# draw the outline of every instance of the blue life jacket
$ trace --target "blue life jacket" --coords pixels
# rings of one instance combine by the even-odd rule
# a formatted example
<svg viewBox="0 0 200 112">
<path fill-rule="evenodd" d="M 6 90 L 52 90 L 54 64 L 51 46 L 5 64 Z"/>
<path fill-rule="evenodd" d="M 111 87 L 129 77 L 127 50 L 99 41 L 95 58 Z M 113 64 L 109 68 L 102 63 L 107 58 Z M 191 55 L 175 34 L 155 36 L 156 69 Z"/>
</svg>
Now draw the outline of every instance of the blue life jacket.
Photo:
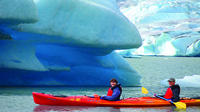
<svg viewBox="0 0 200 112">
<path fill-rule="evenodd" d="M 102 96 L 101 99 L 106 100 L 115 101 L 119 101 L 120 99 L 120 97 L 122 93 L 122 89 L 120 84 L 115 85 L 117 86 L 111 87 L 112 93 L 112 95 L 110 96 Z M 110 89 L 109 88 L 109 90 L 110 90 Z"/>
</svg>

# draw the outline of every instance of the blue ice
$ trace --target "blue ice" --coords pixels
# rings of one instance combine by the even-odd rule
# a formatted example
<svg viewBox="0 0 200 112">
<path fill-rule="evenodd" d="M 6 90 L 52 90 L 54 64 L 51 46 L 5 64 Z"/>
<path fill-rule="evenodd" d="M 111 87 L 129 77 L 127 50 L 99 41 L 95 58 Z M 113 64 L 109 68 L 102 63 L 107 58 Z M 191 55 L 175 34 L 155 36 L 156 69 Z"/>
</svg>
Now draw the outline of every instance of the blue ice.
<svg viewBox="0 0 200 112">
<path fill-rule="evenodd" d="M 140 35 L 137 29 L 119 10 L 115 0 L 56 0 L 25 0 L 18 2 L 14 0 L 12 4 L 10 1 L 0 1 L 1 12 L 2 11 L 4 15 L 0 15 L 0 76 L 1 74 L 0 83 L 1 86 L 108 86 L 110 78 L 116 78 L 124 86 L 136 86 L 140 85 L 140 75 L 119 55 L 113 51 L 114 49 L 136 48 L 140 46 L 142 42 Z M 6 13 L 12 16 L 7 17 Z M 9 7 L 5 7 L 7 4 Z"/>
</svg>

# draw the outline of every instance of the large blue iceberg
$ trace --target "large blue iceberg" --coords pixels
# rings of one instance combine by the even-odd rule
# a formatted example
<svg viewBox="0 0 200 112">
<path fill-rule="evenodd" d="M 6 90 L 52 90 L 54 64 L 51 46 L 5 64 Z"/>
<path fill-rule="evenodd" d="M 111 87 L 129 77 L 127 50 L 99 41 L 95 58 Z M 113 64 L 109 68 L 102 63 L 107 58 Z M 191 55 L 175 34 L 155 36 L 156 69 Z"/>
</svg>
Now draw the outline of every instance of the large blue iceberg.
<svg viewBox="0 0 200 112">
<path fill-rule="evenodd" d="M 148 1 L 150 0 L 119 0 L 120 8 L 121 10 L 127 17 L 132 22 L 136 25 L 141 35 L 143 42 L 142 46 L 138 49 L 133 52 L 131 50 L 126 50 L 126 52 L 131 52 L 133 53 L 125 53 L 125 50 L 123 55 L 129 54 L 138 55 L 149 55 L 172 56 L 199 56 L 200 54 L 199 50 L 200 48 L 198 41 L 200 38 L 200 7 L 200 1 L 196 0 L 193 1 L 189 0 L 163 0 L 165 1 L 154 0 Z"/>
<path fill-rule="evenodd" d="M 14 0 L 11 2 L 8 0 L 4 0 L 0 2 L 1 13 L 0 18 L 0 86 L 70 86 L 104 86 L 109 85 L 109 81 L 111 78 L 115 78 L 119 80 L 119 82 L 125 86 L 136 86 L 140 85 L 140 77 L 136 71 L 119 55 L 112 50 L 121 49 L 136 48 L 140 46 L 142 42 L 140 35 L 136 28 L 119 10 L 115 0 L 58 0 L 59 1 L 51 0 L 20 0 L 22 1 Z"/>
</svg>

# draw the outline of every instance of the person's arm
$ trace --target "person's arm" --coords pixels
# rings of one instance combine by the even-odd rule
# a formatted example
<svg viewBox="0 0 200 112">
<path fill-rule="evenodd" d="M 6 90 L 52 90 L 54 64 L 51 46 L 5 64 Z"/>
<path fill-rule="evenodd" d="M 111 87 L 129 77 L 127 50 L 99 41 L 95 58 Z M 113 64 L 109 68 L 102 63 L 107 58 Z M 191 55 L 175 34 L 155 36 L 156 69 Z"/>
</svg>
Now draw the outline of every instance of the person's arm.
<svg viewBox="0 0 200 112">
<path fill-rule="evenodd" d="M 119 100 L 117 98 L 119 97 L 120 93 L 120 92 L 119 88 L 115 88 L 113 91 L 113 92 L 112 96 L 102 96 L 101 99 L 106 100 L 114 101 Z"/>
</svg>

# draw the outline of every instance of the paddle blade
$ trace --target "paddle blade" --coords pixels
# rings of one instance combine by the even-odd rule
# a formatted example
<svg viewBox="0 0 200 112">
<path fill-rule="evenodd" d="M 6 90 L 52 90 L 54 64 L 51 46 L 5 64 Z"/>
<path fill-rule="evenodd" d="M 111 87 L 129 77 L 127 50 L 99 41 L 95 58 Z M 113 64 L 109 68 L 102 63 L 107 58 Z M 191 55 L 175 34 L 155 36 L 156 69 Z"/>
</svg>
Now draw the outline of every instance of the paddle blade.
<svg viewBox="0 0 200 112">
<path fill-rule="evenodd" d="M 142 87 L 142 93 L 144 94 L 148 94 L 148 90 L 146 88 Z"/>
<path fill-rule="evenodd" d="M 174 102 L 175 106 L 179 109 L 186 109 L 186 104 L 182 102 Z"/>
</svg>

